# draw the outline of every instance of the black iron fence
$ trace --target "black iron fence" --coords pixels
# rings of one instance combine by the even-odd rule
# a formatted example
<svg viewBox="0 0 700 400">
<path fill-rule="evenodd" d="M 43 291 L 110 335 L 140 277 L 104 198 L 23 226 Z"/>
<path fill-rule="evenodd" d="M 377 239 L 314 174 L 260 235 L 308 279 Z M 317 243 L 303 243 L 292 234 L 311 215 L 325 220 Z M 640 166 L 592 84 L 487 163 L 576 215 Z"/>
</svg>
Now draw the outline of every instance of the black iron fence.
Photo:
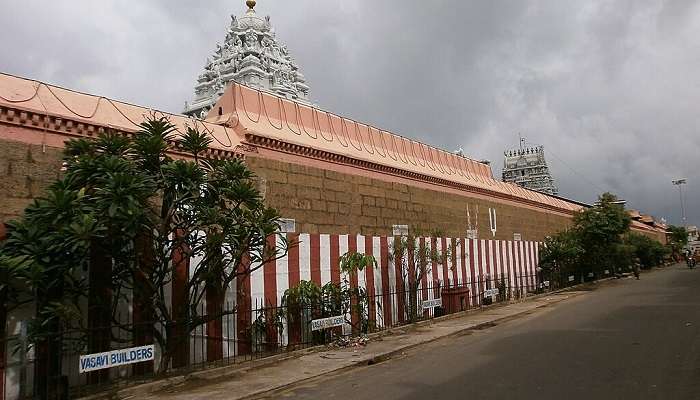
<svg viewBox="0 0 700 400">
<path fill-rule="evenodd" d="M 61 330 L 37 337 L 30 335 L 24 324 L 19 333 L 8 337 L 1 343 L 6 350 L 4 395 L 6 400 L 26 398 L 65 399 L 111 390 L 160 377 L 235 364 L 318 345 L 347 346 L 345 338 L 361 336 L 420 321 L 501 302 L 515 300 L 537 292 L 544 292 L 579 283 L 581 277 L 562 273 L 553 278 L 542 278 L 533 275 L 484 277 L 461 284 L 449 284 L 420 282 L 412 285 L 408 281 L 397 287 L 378 289 L 370 295 L 363 291 L 350 291 L 345 295 L 313 299 L 302 299 L 280 306 L 252 299 L 250 308 L 238 309 L 232 304 L 224 304 L 214 314 L 206 314 L 203 306 L 199 317 L 187 320 L 116 324 L 100 328 Z M 97 352 L 100 356 L 86 357 Z"/>
</svg>

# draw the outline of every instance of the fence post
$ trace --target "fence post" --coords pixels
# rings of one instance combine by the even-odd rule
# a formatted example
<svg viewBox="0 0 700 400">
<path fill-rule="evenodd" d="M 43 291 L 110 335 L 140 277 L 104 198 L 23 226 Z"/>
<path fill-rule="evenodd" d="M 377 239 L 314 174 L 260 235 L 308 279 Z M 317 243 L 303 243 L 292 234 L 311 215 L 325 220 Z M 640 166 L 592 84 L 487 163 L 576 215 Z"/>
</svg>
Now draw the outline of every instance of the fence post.
<svg viewBox="0 0 700 400">
<path fill-rule="evenodd" d="M 24 321 L 20 321 L 20 347 L 18 356 L 19 356 L 20 371 L 19 384 L 19 392 L 18 397 L 23 399 L 26 395 L 27 391 L 27 375 L 28 363 L 26 351 L 28 343 L 27 326 L 27 322 L 23 320 Z M 3 379 L 4 382 L 4 376 Z"/>
</svg>

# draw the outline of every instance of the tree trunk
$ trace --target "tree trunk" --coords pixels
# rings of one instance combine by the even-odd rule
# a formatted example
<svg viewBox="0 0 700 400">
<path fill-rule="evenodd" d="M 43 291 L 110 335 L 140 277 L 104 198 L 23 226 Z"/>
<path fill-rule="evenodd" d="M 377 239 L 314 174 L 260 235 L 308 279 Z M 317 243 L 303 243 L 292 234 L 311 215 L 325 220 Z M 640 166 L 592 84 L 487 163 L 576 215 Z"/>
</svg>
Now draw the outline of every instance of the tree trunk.
<svg viewBox="0 0 700 400">
<path fill-rule="evenodd" d="M 93 241 L 91 247 L 89 277 L 88 320 L 88 353 L 92 354 L 109 351 L 111 342 L 111 318 L 112 292 L 111 288 L 112 266 L 112 259 L 107 257 L 98 244 Z M 88 384 L 94 384 L 109 382 L 109 369 L 104 369 L 88 373 Z"/>
</svg>

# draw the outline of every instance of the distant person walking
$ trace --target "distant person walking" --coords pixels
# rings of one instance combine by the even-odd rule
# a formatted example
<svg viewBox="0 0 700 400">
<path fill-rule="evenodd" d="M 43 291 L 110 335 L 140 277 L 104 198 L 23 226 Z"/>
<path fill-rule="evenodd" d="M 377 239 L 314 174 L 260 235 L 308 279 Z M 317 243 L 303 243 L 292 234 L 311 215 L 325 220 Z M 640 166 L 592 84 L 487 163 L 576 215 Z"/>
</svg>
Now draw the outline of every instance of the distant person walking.
<svg viewBox="0 0 700 400">
<path fill-rule="evenodd" d="M 637 280 L 641 279 L 640 278 L 640 260 L 637 258 L 636 257 L 633 263 L 633 273 Z"/>
</svg>

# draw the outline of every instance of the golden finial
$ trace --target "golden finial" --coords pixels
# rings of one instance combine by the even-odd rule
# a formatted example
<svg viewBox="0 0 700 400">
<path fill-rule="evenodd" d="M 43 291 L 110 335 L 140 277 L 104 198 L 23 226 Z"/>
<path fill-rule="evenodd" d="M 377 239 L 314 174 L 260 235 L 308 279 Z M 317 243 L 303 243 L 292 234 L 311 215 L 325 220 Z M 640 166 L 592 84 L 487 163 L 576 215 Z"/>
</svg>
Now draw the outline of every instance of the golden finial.
<svg viewBox="0 0 700 400">
<path fill-rule="evenodd" d="M 247 0 L 246 3 L 246 4 L 250 10 L 253 10 L 256 4 L 256 1 L 254 0 Z"/>
</svg>

